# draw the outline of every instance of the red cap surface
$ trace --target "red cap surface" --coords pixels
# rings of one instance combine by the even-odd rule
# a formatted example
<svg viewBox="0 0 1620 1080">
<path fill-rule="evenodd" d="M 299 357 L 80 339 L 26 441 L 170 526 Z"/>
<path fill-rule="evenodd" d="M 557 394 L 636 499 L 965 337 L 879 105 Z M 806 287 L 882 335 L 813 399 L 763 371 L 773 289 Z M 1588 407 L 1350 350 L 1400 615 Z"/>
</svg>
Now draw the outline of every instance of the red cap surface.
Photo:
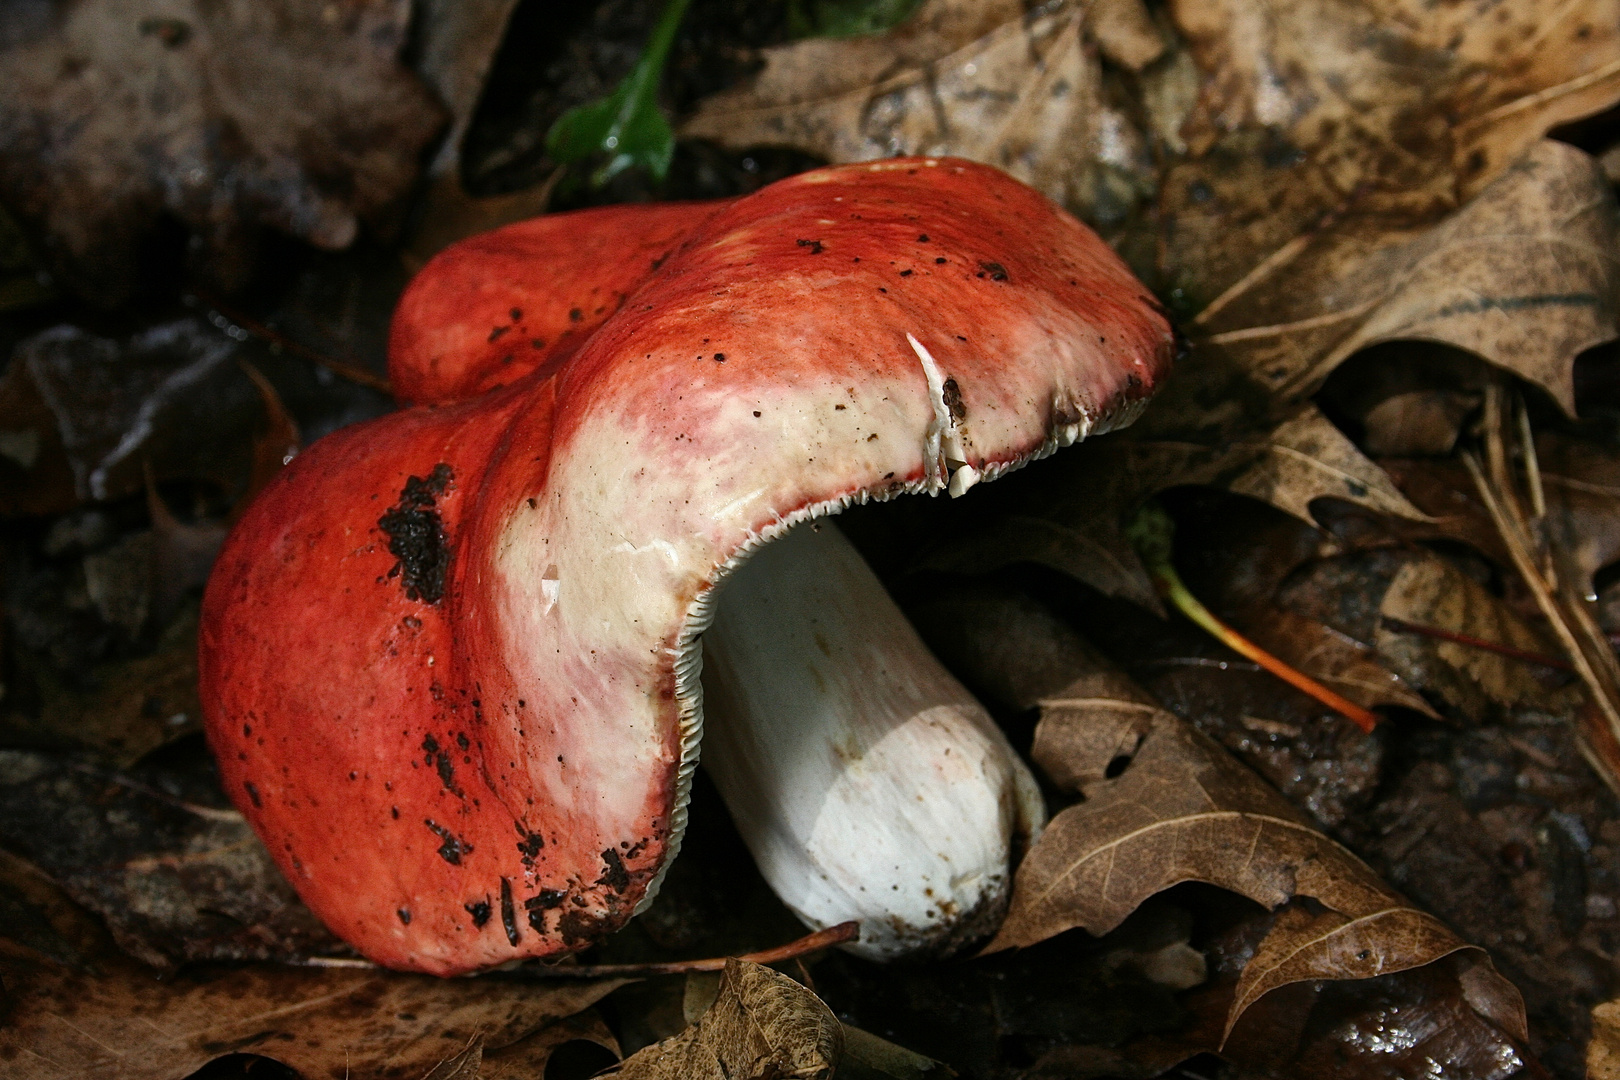
<svg viewBox="0 0 1620 1080">
<path fill-rule="evenodd" d="M 582 947 L 621 925 L 647 896 L 678 847 L 701 728 L 696 656 L 717 576 L 745 550 L 803 518 L 907 491 L 956 490 L 1133 417 L 1166 372 L 1173 342 L 1165 316 L 1109 248 L 1066 213 L 995 169 L 950 159 L 899 159 L 806 172 L 729 203 L 588 211 L 510 227 L 457 245 L 427 266 L 402 301 L 393 334 L 392 374 L 407 400 L 429 403 L 335 433 L 301 454 L 247 512 L 224 548 L 205 598 L 201 680 L 208 730 L 227 788 L 313 911 L 370 958 L 393 967 L 451 974 Z M 504 340 L 546 344 L 501 353 Z"/>
</svg>

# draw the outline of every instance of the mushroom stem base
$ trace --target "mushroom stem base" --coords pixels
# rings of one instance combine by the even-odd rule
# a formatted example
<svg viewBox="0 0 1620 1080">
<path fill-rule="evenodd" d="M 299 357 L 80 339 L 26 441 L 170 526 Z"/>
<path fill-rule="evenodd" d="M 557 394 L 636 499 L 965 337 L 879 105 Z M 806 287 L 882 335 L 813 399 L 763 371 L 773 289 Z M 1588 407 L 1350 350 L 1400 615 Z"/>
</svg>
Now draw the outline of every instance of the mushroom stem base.
<svg viewBox="0 0 1620 1080">
<path fill-rule="evenodd" d="M 1004 911 L 1012 878 L 1011 859 L 1044 822 L 1044 807 L 1034 779 L 987 712 L 931 654 L 861 557 L 830 523 L 804 523 L 758 551 L 728 578 L 704 641 L 705 731 L 702 757 L 767 882 L 807 925 L 817 929 L 853 919 L 861 924 L 861 938 L 846 948 L 874 959 L 953 952 L 995 929 Z"/>
</svg>

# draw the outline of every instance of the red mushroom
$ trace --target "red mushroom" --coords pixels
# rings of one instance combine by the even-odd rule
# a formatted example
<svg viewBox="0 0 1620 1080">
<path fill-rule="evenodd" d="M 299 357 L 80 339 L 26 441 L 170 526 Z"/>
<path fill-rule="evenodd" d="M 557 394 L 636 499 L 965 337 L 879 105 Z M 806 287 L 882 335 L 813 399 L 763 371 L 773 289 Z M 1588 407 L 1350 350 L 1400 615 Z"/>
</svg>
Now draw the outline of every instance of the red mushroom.
<svg viewBox="0 0 1620 1080">
<path fill-rule="evenodd" d="M 731 572 L 752 603 L 780 603 L 781 586 L 747 587 L 749 553 L 796 525 L 869 499 L 969 487 L 1135 415 L 1167 368 L 1172 336 L 1158 307 L 1102 241 L 1039 195 L 991 168 L 949 159 L 902 159 L 806 172 L 729 203 L 613 208 L 545 218 L 467 241 L 436 258 L 413 283 L 397 314 L 390 362 L 397 387 L 418 406 L 332 434 L 301 455 L 246 513 L 224 548 L 205 598 L 201 682 L 208 728 L 226 786 L 312 910 L 366 955 L 389 966 L 448 974 L 580 948 L 621 925 L 648 899 L 680 843 L 703 724 L 700 640 Z M 915 693 L 853 678 L 854 695 L 944 709 L 990 789 L 1004 877 L 1011 832 L 1036 825 L 1027 773 L 971 699 L 937 682 Z M 728 771 L 757 779 L 759 751 L 781 745 L 746 731 L 726 736 Z M 900 638 L 869 593 L 839 625 Z M 910 760 L 950 801 L 967 775 Z M 803 813 L 744 809 L 793 841 Z M 976 930 L 964 911 L 937 928 L 938 943 Z M 919 647 L 885 677 L 921 682 Z M 884 938 L 862 933 L 883 954 L 928 941 Z M 979 883 L 981 923 L 1005 891 Z M 746 698 L 733 670 L 714 693 Z M 859 655 L 865 647 L 829 642 L 826 652 Z M 874 720 L 880 732 L 912 721 Z"/>
</svg>

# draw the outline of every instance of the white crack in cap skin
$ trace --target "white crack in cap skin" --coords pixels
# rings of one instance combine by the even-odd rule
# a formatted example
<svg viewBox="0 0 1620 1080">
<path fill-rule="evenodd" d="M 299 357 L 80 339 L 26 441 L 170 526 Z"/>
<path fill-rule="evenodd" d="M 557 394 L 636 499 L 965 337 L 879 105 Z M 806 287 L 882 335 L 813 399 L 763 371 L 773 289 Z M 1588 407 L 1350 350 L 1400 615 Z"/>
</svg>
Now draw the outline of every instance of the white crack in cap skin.
<svg viewBox="0 0 1620 1080">
<path fill-rule="evenodd" d="M 857 919 L 861 936 L 846 948 L 873 959 L 947 954 L 994 930 L 1006 906 L 1013 858 L 1044 821 L 1044 807 L 1034 779 L 985 710 L 933 657 L 856 551 L 829 521 L 802 523 L 750 555 L 722 584 L 714 620 L 705 634 L 704 698 L 707 721 L 702 757 L 767 881 L 789 908 L 814 929 Z"/>
</svg>

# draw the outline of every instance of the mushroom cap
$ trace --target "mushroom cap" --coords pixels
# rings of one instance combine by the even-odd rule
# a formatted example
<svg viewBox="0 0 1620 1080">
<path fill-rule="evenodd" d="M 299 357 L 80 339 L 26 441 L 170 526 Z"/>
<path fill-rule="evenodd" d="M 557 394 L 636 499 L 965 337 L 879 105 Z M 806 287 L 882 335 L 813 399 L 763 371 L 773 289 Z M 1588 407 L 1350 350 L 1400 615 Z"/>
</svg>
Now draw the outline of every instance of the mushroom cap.
<svg viewBox="0 0 1620 1080">
<path fill-rule="evenodd" d="M 367 956 L 389 966 L 447 975 L 580 948 L 623 924 L 651 895 L 679 844 L 702 725 L 698 642 L 720 579 L 755 547 L 798 521 L 862 501 L 945 488 L 952 470 L 988 478 L 1134 416 L 1167 371 L 1173 338 L 1164 313 L 1103 241 L 1040 195 L 993 169 L 963 161 L 913 158 L 827 168 L 789 178 L 729 203 L 601 209 L 544 218 L 465 241 L 430 261 L 402 299 L 391 341 L 392 376 L 415 407 L 329 435 L 298 456 L 249 508 L 225 544 L 204 599 L 200 678 L 207 726 L 225 786 L 314 913 Z M 488 348 L 516 335 L 545 345 L 503 352 Z"/>
</svg>

